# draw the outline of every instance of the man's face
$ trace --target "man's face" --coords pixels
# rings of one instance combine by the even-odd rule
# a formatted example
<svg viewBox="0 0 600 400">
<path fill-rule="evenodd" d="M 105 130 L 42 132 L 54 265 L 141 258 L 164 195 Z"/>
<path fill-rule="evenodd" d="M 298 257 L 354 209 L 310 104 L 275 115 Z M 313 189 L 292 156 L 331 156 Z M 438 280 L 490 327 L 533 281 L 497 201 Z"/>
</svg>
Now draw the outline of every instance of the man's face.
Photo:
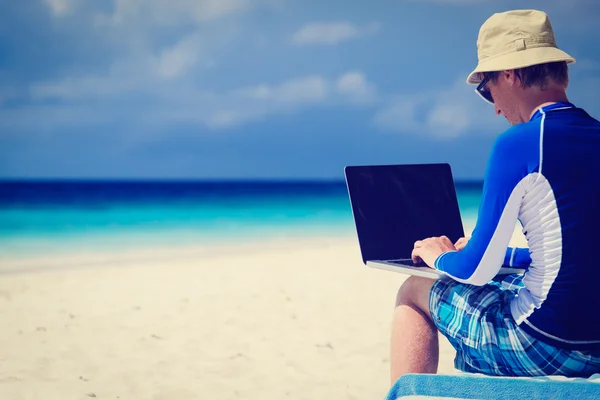
<svg viewBox="0 0 600 400">
<path fill-rule="evenodd" d="M 495 82 L 491 80 L 486 83 L 486 89 L 489 90 L 494 101 L 495 113 L 498 115 L 503 115 L 511 125 L 515 125 L 525 122 L 522 117 L 517 101 L 518 91 L 520 88 L 518 79 L 515 76 L 513 71 L 505 71 L 498 74 L 498 78 Z"/>
</svg>

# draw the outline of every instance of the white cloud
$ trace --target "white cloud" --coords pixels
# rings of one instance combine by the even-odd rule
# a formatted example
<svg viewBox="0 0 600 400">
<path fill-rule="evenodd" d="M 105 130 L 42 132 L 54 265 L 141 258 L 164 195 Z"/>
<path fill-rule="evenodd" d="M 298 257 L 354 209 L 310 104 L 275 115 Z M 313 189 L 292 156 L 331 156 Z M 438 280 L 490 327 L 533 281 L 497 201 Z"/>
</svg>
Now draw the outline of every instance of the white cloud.
<svg viewBox="0 0 600 400">
<path fill-rule="evenodd" d="M 100 78 L 90 77 L 83 78 L 68 78 L 55 82 L 45 82 L 32 84 L 29 89 L 30 94 L 33 100 L 52 99 L 50 98 L 66 100 L 79 98 L 82 93 L 90 94 L 93 93 L 98 93 L 107 88 L 103 83 L 104 80 Z"/>
<path fill-rule="evenodd" d="M 329 92 L 327 80 L 320 76 L 313 75 L 304 77 L 296 78 L 274 85 L 261 84 L 238 89 L 218 96 L 217 106 L 206 116 L 205 123 L 212 128 L 224 128 L 242 124 L 254 120 L 260 119 L 272 114 L 288 114 L 304 108 L 323 103 L 328 99 Z"/>
<path fill-rule="evenodd" d="M 130 23 L 137 20 L 143 20 L 148 23 L 173 26 L 185 21 L 203 22 L 216 19 L 243 11 L 251 6 L 250 0 L 115 0 L 113 13 L 97 15 L 96 23 L 103 25 L 110 24 L 117 25 Z"/>
<path fill-rule="evenodd" d="M 212 66 L 212 60 L 204 54 L 204 44 L 199 34 L 195 33 L 181 39 L 173 45 L 166 47 L 154 54 L 149 54 L 144 51 L 133 52 L 126 57 L 113 62 L 107 69 L 106 74 L 76 76 L 72 76 L 54 81 L 35 82 L 30 85 L 28 91 L 33 100 L 49 99 L 70 100 L 114 96 L 135 92 L 146 91 L 150 88 L 155 91 L 164 89 L 164 81 L 173 81 L 186 79 L 191 70 L 195 72 Z M 157 92 L 152 95 L 160 97 L 161 93 Z M 169 91 L 168 85 L 165 94 Z"/>
<path fill-rule="evenodd" d="M 292 42 L 297 45 L 335 45 L 339 43 L 350 39 L 357 38 L 376 33 L 380 27 L 379 23 L 372 23 L 366 26 L 362 27 L 357 26 L 349 22 L 337 22 L 316 22 L 308 24 L 299 29 L 292 37 Z"/>
<path fill-rule="evenodd" d="M 29 89 L 29 94 L 33 100 L 55 99 L 65 101 L 95 98 L 124 94 L 135 91 L 139 88 L 140 81 L 134 78 L 128 79 L 122 77 L 104 76 L 106 77 L 88 76 L 82 77 L 73 77 L 67 78 L 54 82 L 44 82 L 32 84 Z"/>
<path fill-rule="evenodd" d="M 188 79 L 163 79 L 152 60 L 146 60 L 146 67 L 138 68 L 127 63 L 115 64 L 107 76 L 91 76 L 32 85 L 30 91 L 33 100 L 54 99 L 62 103 L 60 114 L 63 118 L 52 120 L 59 125 L 69 122 L 64 106 L 75 99 L 80 111 L 87 108 L 98 110 L 97 114 L 81 111 L 83 115 L 94 115 L 94 122 L 107 109 L 106 120 L 113 117 L 116 102 L 126 105 L 117 117 L 138 124 L 157 126 L 165 124 L 185 124 L 205 126 L 215 130 L 220 130 L 242 125 L 276 115 L 286 115 L 317 107 L 337 105 L 373 106 L 377 104 L 383 104 L 375 113 L 373 121 L 376 126 L 385 131 L 429 135 L 435 137 L 451 139 L 475 129 L 497 133 L 507 127 L 503 118 L 495 116 L 492 108 L 477 97 L 470 86 L 460 79 L 455 84 L 443 90 L 411 94 L 406 93 L 386 98 L 382 96 L 361 71 L 352 70 L 335 77 L 312 75 L 296 77 L 276 83 L 260 83 L 223 91 L 207 91 L 195 85 L 190 85 Z M 82 123 L 81 118 L 77 118 L 78 124 Z"/>
<path fill-rule="evenodd" d="M 357 72 L 348 72 L 338 78 L 336 86 L 337 90 L 342 93 L 353 93 L 362 94 L 366 93 L 368 89 L 366 81 L 364 74 Z"/>
<path fill-rule="evenodd" d="M 369 103 L 376 100 L 376 90 L 374 86 L 367 81 L 367 79 L 363 73 L 359 71 L 350 71 L 340 76 L 336 82 L 336 89 L 339 94 L 347 96 L 353 101 L 361 103 Z"/>
<path fill-rule="evenodd" d="M 423 101 L 417 98 L 411 98 L 407 96 L 398 96 L 375 114 L 374 119 L 375 124 L 381 128 L 390 131 L 410 133 L 424 130 L 422 124 L 417 123 L 415 116 L 417 108 Z"/>
<path fill-rule="evenodd" d="M 56 16 L 60 17 L 68 14 L 71 10 L 73 5 L 72 0 L 43 0 L 44 3 L 49 7 L 51 12 Z"/>
<path fill-rule="evenodd" d="M 251 87 L 239 89 L 234 92 L 237 97 L 254 100 L 281 102 L 287 103 L 319 101 L 325 98 L 327 94 L 327 85 L 324 78 L 320 76 L 310 76 L 302 78 L 293 79 L 277 85 L 267 85 L 263 84 Z"/>
<path fill-rule="evenodd" d="M 269 116 L 290 114 L 317 106 L 354 103 L 355 97 L 366 95 L 365 89 L 375 91 L 361 72 L 351 71 L 333 79 L 317 75 L 311 75 L 292 78 L 278 83 L 262 83 L 219 92 L 213 92 L 190 86 L 188 80 L 166 79 L 157 80 L 156 73 L 152 74 L 152 65 L 139 70 L 137 76 L 131 65 L 125 63 L 112 66 L 110 74 L 103 76 L 94 76 L 66 79 L 55 82 L 43 82 L 30 86 L 30 96 L 35 101 L 50 99 L 60 101 L 60 115 L 65 116 L 65 105 L 76 100 L 75 104 L 97 110 L 93 122 L 105 110 L 114 110 L 120 104 L 128 104 L 127 108 L 118 114 L 121 119 L 130 118 L 137 123 L 155 125 L 181 123 L 206 126 L 213 129 L 223 129 L 259 120 Z M 144 98 L 144 102 L 129 102 L 131 98 Z M 64 124 L 69 120 L 64 119 L 52 119 L 57 123 Z M 143 121 L 138 121 L 140 115 L 144 115 Z M 48 107 L 43 111 L 48 114 Z M 111 115 L 105 117 L 110 120 Z"/>
<path fill-rule="evenodd" d="M 156 86 L 156 78 L 160 77 L 159 60 L 151 55 L 139 54 L 133 54 L 128 58 L 116 61 L 110 65 L 106 74 L 102 75 L 95 75 L 73 76 L 53 81 L 35 82 L 30 85 L 28 92 L 32 99 L 37 101 L 47 99 L 52 99 L 65 101 L 93 99 L 97 100 L 102 97 L 115 96 L 143 90 L 146 86 Z"/>
<path fill-rule="evenodd" d="M 339 93 L 337 83 L 351 80 L 349 78 L 356 74 L 362 75 L 366 87 L 375 90 L 366 80 L 361 72 L 348 72 L 335 79 L 328 79 L 322 76 L 316 75 L 295 78 L 276 84 L 259 84 L 241 88 L 203 98 L 201 102 L 202 108 L 197 104 L 189 108 L 189 113 L 179 111 L 171 116 L 183 121 L 201 123 L 213 129 L 222 129 L 240 125 L 265 118 L 272 115 L 286 115 L 314 107 L 321 107 L 338 104 L 354 103 L 355 92 Z M 198 114 L 199 109 L 205 110 L 203 115 Z"/>
<path fill-rule="evenodd" d="M 453 104 L 445 103 L 438 104 L 428 112 L 426 122 L 427 126 L 432 132 L 439 133 L 443 136 L 447 135 L 450 137 L 458 136 L 462 133 L 464 133 L 471 123 L 471 118 L 469 114 L 469 110 L 462 104 L 453 103 Z"/>
<path fill-rule="evenodd" d="M 160 76 L 167 78 L 176 78 L 185 75 L 189 69 L 195 66 L 198 61 L 201 51 L 202 44 L 199 35 L 195 34 L 182 39 L 173 46 L 162 51 L 158 60 L 157 71 Z"/>
<path fill-rule="evenodd" d="M 442 90 L 419 93 L 411 95 L 405 94 L 392 98 L 387 105 L 378 111 L 374 118 L 375 125 L 384 130 L 412 134 L 424 134 L 439 138 L 453 139 L 475 129 L 496 134 L 508 127 L 504 118 L 496 116 L 493 107 L 483 101 L 474 93 L 472 88 L 461 78 L 452 86 Z"/>
</svg>

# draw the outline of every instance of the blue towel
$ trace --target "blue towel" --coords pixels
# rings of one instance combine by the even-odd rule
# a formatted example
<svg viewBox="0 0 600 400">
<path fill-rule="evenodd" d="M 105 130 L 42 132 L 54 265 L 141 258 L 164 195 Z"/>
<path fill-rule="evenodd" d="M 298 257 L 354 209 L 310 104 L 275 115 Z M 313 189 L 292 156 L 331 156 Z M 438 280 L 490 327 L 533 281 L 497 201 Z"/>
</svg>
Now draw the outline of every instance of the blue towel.
<svg viewBox="0 0 600 400">
<path fill-rule="evenodd" d="M 513 400 L 520 399 L 538 399 L 542 400 L 555 399 L 573 399 L 577 400 L 600 399 L 600 374 L 596 374 L 587 379 L 579 378 L 553 377 L 493 377 L 480 374 L 461 374 L 452 375 L 412 374 L 405 375 L 398 379 L 388 393 L 387 400 L 419 398 L 424 400 L 428 398 L 465 399 L 492 399 L 496 400 L 507 399 Z"/>
</svg>

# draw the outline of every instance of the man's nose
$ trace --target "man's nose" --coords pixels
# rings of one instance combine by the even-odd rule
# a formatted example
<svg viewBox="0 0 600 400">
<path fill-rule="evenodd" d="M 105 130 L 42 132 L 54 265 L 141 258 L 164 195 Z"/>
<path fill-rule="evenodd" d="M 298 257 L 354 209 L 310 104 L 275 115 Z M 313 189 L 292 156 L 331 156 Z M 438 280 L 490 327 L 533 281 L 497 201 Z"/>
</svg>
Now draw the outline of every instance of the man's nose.
<svg viewBox="0 0 600 400">
<path fill-rule="evenodd" d="M 499 110 L 499 108 L 495 103 L 495 112 L 497 116 L 502 115 L 502 112 L 500 108 Z"/>
</svg>

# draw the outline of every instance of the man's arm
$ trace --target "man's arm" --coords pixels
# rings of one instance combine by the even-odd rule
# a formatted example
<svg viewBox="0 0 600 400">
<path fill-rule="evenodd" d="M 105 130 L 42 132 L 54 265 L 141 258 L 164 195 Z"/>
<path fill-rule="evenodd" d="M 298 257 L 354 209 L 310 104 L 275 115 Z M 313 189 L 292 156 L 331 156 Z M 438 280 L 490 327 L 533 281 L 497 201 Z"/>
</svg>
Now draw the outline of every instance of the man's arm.
<svg viewBox="0 0 600 400">
<path fill-rule="evenodd" d="M 498 273 L 506 258 L 508 245 L 513 233 L 524 192 L 523 180 L 528 174 L 528 163 L 526 158 L 532 151 L 525 152 L 520 140 L 519 130 L 514 128 L 501 135 L 495 142 L 487 165 L 481 203 L 479 210 L 477 224 L 468 243 L 461 251 L 450 250 L 443 253 L 436 258 L 433 266 L 458 281 L 476 285 L 482 285 L 488 282 Z M 519 251 L 515 255 L 520 257 L 517 261 L 523 261 L 523 252 Z"/>
<path fill-rule="evenodd" d="M 512 247 L 508 247 L 504 258 L 503 267 L 511 267 L 527 269 L 531 265 L 531 260 L 529 248 Z M 454 245 L 456 250 L 460 251 L 465 247 L 468 242 L 470 238 L 463 237 L 458 240 Z"/>
</svg>

